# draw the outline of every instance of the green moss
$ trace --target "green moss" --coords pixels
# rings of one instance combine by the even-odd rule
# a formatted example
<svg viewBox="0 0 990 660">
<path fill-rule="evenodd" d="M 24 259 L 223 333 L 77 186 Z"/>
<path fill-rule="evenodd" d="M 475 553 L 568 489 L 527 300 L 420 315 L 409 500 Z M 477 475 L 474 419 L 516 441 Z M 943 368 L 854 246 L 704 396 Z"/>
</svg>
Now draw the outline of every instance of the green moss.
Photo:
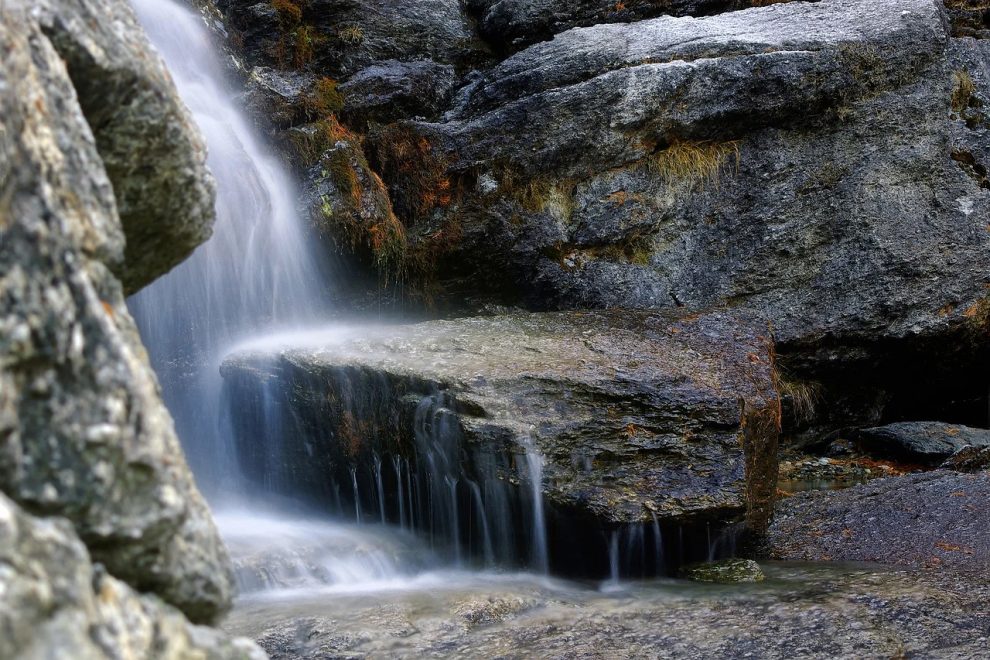
<svg viewBox="0 0 990 660">
<path fill-rule="evenodd" d="M 306 97 L 305 106 L 307 113 L 313 118 L 322 118 L 339 113 L 344 107 L 344 97 L 338 89 L 338 83 L 330 77 L 323 77 L 316 81 L 311 91 Z"/>
</svg>

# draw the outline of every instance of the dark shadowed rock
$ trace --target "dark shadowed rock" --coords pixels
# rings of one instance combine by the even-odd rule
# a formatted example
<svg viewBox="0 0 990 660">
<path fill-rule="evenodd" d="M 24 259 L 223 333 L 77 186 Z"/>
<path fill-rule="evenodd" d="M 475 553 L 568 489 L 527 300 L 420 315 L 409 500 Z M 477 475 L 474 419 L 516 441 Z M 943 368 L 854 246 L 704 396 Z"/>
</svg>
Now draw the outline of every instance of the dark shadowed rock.
<svg viewBox="0 0 990 660">
<path fill-rule="evenodd" d="M 918 567 L 948 566 L 986 571 L 990 564 L 990 516 L 986 516 L 986 504 L 990 499 L 990 473 L 964 474 L 940 470 L 881 479 L 840 491 L 820 491 L 800 493 L 779 502 L 767 539 L 768 555 L 773 558 L 802 560 L 867 561 Z"/>
<path fill-rule="evenodd" d="M 38 25 L 18 9 L 10 9 L 0 23 L 0 50 L 4 55 L 0 76 L 0 489 L 33 514 L 68 517 L 93 557 L 115 576 L 141 591 L 153 591 L 197 621 L 215 620 L 230 605 L 231 579 L 228 560 L 204 502 L 196 489 L 124 299 L 122 286 L 110 270 L 125 264 L 124 234 L 115 203 L 116 182 L 107 172 L 97 141 L 78 100 L 61 53 Z M 168 163 L 159 163 L 163 169 L 143 170 L 150 180 L 131 183 L 156 199 L 158 178 L 171 171 L 176 177 L 166 188 L 187 180 Z M 111 2 L 102 24 L 138 30 L 132 22 L 115 22 L 112 17 L 130 17 L 129 7 Z M 90 25 L 75 13 L 92 5 L 75 2 L 58 15 L 80 29 Z M 121 128 L 125 133 L 144 134 L 136 123 L 143 110 L 138 106 Z M 115 51 L 117 35 L 101 51 L 97 41 L 85 42 L 103 56 Z M 174 92 L 161 91 L 163 112 L 175 102 Z M 194 145 L 188 145 L 187 163 L 200 163 Z M 141 61 L 158 62 L 157 56 L 146 50 Z M 175 124 L 170 130 L 183 132 L 189 125 Z M 205 177 L 202 167 L 186 174 Z M 145 43 L 138 33 L 132 43 Z M 117 63 L 125 68 L 139 63 Z"/>
<path fill-rule="evenodd" d="M 936 465 L 946 460 L 962 448 L 969 446 L 980 448 L 990 447 L 990 430 L 969 427 L 938 422 L 902 422 L 879 427 L 861 429 L 856 434 L 856 444 L 865 452 L 885 458 L 897 459 L 905 462 Z"/>
<path fill-rule="evenodd" d="M 31 517 L 0 492 L 0 658 L 71 658 L 81 660 L 99 660 L 113 658 L 154 658 L 164 660 L 199 658 L 206 660 L 259 660 L 266 656 L 247 639 L 232 639 L 212 629 L 191 625 L 180 612 L 153 596 L 140 594 L 92 564 L 86 548 L 75 534 L 71 524 L 64 519 Z"/>
<path fill-rule="evenodd" d="M 110 264 L 128 296 L 178 264 L 211 235 L 214 216 L 214 182 L 205 165 L 207 147 L 175 89 L 163 61 L 150 46 L 128 2 L 116 0 L 87 0 L 76 2 L 41 0 L 34 9 L 46 34 L 65 64 L 77 94 L 78 102 L 96 140 L 96 146 L 111 183 L 127 242 L 124 262 Z"/>
<path fill-rule="evenodd" d="M 982 447 L 968 446 L 960 449 L 942 464 L 942 468 L 963 472 L 976 472 L 986 470 L 990 470 L 990 447 L 986 446 Z"/>
<path fill-rule="evenodd" d="M 239 405 L 234 420 L 246 473 L 286 489 L 321 494 L 331 474 L 349 487 L 353 465 L 367 466 L 383 455 L 399 454 L 413 459 L 412 421 L 403 422 L 404 400 L 416 408 L 441 395 L 445 414 L 458 428 L 463 475 L 485 474 L 480 464 L 493 461 L 524 466 L 531 447 L 543 454 L 543 493 L 550 506 L 607 523 L 706 518 L 748 511 L 751 526 L 759 531 L 769 513 L 775 485 L 778 409 L 769 339 L 764 325 L 723 312 L 685 317 L 625 311 L 606 313 L 567 313 L 473 318 L 392 328 L 345 330 L 309 346 L 264 351 L 245 350 L 228 358 L 222 368 L 229 396 Z M 273 401 L 289 421 L 278 449 L 257 436 L 261 429 L 284 423 L 242 414 L 249 401 Z M 496 477 L 532 483 L 533 475 L 523 470 Z"/>
<path fill-rule="evenodd" d="M 447 106 L 458 80 L 453 66 L 427 61 L 401 62 L 392 60 L 373 65 L 358 72 L 339 88 L 345 96 L 343 115 L 354 125 L 365 126 L 370 122 L 386 123 L 400 119 L 414 117 L 437 118 Z"/>
</svg>

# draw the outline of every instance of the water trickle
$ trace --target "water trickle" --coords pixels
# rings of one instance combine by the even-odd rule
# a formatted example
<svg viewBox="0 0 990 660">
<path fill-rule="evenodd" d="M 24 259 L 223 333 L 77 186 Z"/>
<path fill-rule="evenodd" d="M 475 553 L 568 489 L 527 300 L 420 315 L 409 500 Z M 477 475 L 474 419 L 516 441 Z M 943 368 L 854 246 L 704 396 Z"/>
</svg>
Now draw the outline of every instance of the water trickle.
<svg viewBox="0 0 990 660">
<path fill-rule="evenodd" d="M 532 500 L 532 530 L 533 538 L 532 549 L 533 553 L 532 562 L 533 567 L 543 573 L 549 573 L 549 556 L 546 525 L 542 491 L 543 485 L 543 458 L 530 440 L 526 453 L 526 461 L 528 468 Z"/>
<path fill-rule="evenodd" d="M 209 152 L 208 164 L 217 181 L 217 217 L 212 238 L 197 249 L 191 257 L 128 301 L 189 459 L 203 490 L 211 497 L 236 488 L 237 474 L 230 441 L 218 421 L 220 378 L 218 365 L 231 346 L 244 338 L 282 327 L 295 327 L 325 316 L 325 283 L 329 281 L 318 262 L 296 207 L 296 187 L 278 159 L 259 139 L 237 104 L 211 34 L 200 16 L 172 0 L 132 0 L 138 17 L 169 69 L 182 98 L 206 138 Z"/>
</svg>

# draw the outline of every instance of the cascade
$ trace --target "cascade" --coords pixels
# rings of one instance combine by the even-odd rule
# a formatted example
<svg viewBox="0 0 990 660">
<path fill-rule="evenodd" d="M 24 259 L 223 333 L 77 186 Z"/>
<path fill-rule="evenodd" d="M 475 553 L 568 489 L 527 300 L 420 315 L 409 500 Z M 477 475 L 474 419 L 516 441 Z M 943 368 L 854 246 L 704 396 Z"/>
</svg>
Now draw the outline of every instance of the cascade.
<svg viewBox="0 0 990 660">
<path fill-rule="evenodd" d="M 215 498 L 236 488 L 236 468 L 222 427 L 218 425 L 219 361 L 236 341 L 281 327 L 296 327 L 327 315 L 325 284 L 329 279 L 313 250 L 297 211 L 297 191 L 285 168 L 255 134 L 247 118 L 237 106 L 212 35 L 200 16 L 172 0 L 134 0 L 133 6 L 152 43 L 165 60 L 181 96 L 207 140 L 209 166 L 217 181 L 217 217 L 212 238 L 179 266 L 128 300 L 194 473 L 208 497 Z"/>
<path fill-rule="evenodd" d="M 549 530 L 556 525 L 557 546 L 574 546 L 567 537 L 581 522 L 556 520 L 543 499 L 544 461 L 533 438 L 516 443 L 467 443 L 460 426 L 457 403 L 439 387 L 412 400 L 379 375 L 342 371 L 332 385 L 334 402 L 309 401 L 307 410 L 293 409 L 285 383 L 269 382 L 251 391 L 221 379 L 220 364 L 231 351 L 274 341 L 297 345 L 355 335 L 361 328 L 324 327 L 331 316 L 328 269 L 315 250 L 297 206 L 297 192 L 290 175 L 254 131 L 238 105 L 211 33 L 198 14 L 172 0 L 133 0 L 139 18 L 172 72 L 177 87 L 207 139 L 210 167 L 217 180 L 217 218 L 213 237 L 177 268 L 128 300 L 197 480 L 218 513 L 221 528 L 234 551 L 242 588 L 248 591 L 322 585 L 375 584 L 397 579 L 442 560 L 452 566 L 496 568 L 523 567 L 546 575 L 554 552 Z M 657 519 L 604 532 L 588 554 L 603 553 L 611 580 L 666 573 L 670 554 L 682 561 L 685 552 L 667 553 Z M 292 523 L 284 512 L 246 515 L 260 505 L 280 502 L 301 518 Z M 313 438 L 302 450 L 287 438 Z M 712 556 L 723 551 L 719 543 L 708 542 Z M 317 324 L 325 328 L 315 334 L 301 330 Z M 311 454 L 315 443 L 324 443 L 317 458 Z"/>
</svg>

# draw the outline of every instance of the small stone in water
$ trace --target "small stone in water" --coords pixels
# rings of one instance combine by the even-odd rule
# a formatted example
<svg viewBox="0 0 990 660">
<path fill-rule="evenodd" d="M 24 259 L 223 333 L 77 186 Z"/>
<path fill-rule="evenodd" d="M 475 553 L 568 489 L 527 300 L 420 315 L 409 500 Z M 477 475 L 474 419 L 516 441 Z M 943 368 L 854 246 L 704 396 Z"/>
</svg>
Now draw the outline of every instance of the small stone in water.
<svg viewBox="0 0 990 660">
<path fill-rule="evenodd" d="M 700 582 L 725 583 L 757 582 L 765 580 L 765 575 L 757 562 L 745 559 L 726 559 L 708 563 L 695 564 L 684 567 L 681 571 L 681 576 L 687 579 Z"/>
</svg>

